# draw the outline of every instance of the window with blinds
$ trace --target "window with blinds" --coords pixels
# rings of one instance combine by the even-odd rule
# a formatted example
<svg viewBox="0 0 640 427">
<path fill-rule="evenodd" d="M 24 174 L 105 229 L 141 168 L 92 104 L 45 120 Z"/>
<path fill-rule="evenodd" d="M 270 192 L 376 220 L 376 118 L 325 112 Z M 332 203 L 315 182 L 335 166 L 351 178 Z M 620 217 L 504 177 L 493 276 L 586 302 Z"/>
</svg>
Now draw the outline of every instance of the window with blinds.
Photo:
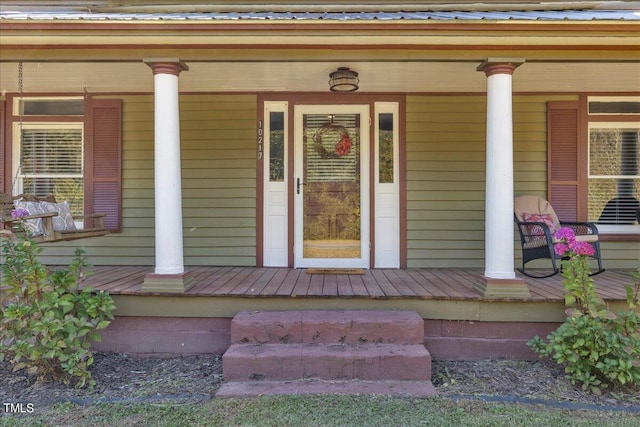
<svg viewBox="0 0 640 427">
<path fill-rule="evenodd" d="M 623 225 L 638 225 L 640 218 L 640 125 L 632 123 L 597 123 L 590 123 L 589 130 L 588 198 L 588 219 L 600 224 Z"/>
<path fill-rule="evenodd" d="M 42 197 L 53 193 L 57 201 L 67 201 L 71 206 L 72 214 L 81 216 L 83 211 L 83 125 L 79 123 L 26 123 L 19 125 L 21 133 L 16 185 L 19 192 Z"/>
<path fill-rule="evenodd" d="M 334 115 L 328 120 L 327 116 L 323 114 L 304 114 L 305 166 L 307 173 L 307 183 L 322 182 L 356 182 L 359 174 L 359 124 L 359 116 L 354 114 Z M 347 150 L 340 151 L 340 143 L 347 137 L 351 144 Z"/>
</svg>

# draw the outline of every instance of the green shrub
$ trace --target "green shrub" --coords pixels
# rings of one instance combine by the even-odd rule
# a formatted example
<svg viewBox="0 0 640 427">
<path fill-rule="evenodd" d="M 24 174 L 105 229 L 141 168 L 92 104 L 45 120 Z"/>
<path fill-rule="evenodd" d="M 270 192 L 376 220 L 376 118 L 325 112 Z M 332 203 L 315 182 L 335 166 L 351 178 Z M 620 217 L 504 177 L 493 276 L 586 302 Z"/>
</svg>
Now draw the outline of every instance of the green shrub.
<svg viewBox="0 0 640 427">
<path fill-rule="evenodd" d="M 605 388 L 612 386 L 640 384 L 640 317 L 639 313 L 640 267 L 632 275 L 634 279 L 634 286 L 626 286 L 628 310 L 617 314 L 610 311 L 605 303 L 597 294 L 590 273 L 587 254 L 574 252 L 569 245 L 560 248 L 563 252 L 559 254 L 569 259 L 563 261 L 563 284 L 566 292 L 567 318 L 563 324 L 549 335 L 546 342 L 537 336 L 528 342 L 529 346 L 542 357 L 550 357 L 558 363 L 564 365 L 567 378 L 573 383 L 580 383 L 583 389 L 598 394 Z"/>
<path fill-rule="evenodd" d="M 115 307 L 112 298 L 105 292 L 95 292 L 89 287 L 79 288 L 86 275 L 87 259 L 83 250 L 77 249 L 73 260 L 68 268 L 52 272 L 37 259 L 41 249 L 31 240 L 4 238 L 2 242 L 4 261 L 2 267 L 2 297 L 0 329 L 0 360 L 9 360 L 14 370 L 27 369 L 29 373 L 37 375 L 40 380 L 54 379 L 67 384 L 73 383 L 78 387 L 94 383 L 88 368 L 93 362 L 93 355 L 89 348 L 92 342 L 101 340 L 96 331 L 108 326 Z"/>
</svg>

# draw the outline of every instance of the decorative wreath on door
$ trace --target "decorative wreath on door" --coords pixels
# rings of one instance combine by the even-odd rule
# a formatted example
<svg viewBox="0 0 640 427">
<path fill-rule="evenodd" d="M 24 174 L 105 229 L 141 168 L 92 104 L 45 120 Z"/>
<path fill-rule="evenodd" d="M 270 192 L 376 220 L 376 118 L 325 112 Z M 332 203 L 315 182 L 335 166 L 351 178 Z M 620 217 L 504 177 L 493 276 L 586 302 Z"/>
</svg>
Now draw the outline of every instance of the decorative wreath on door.
<svg viewBox="0 0 640 427">
<path fill-rule="evenodd" d="M 342 157 L 350 153 L 352 142 L 347 130 L 344 126 L 330 122 L 328 122 L 317 130 L 313 137 L 314 147 L 321 158 L 325 159 Z M 332 150 L 328 150 L 325 146 L 323 139 L 334 141 L 337 139 L 337 143 L 333 144 Z"/>
</svg>

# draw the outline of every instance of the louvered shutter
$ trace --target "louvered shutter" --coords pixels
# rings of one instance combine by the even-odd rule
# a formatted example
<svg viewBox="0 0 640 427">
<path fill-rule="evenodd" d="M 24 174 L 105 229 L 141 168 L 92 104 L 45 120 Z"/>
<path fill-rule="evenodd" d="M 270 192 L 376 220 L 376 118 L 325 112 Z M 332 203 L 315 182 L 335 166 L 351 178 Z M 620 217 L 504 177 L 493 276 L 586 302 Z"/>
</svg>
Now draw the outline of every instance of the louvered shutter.
<svg viewBox="0 0 640 427">
<path fill-rule="evenodd" d="M 579 138 L 578 115 L 578 103 L 570 101 L 548 102 L 547 110 L 548 158 L 548 198 L 556 213 L 561 220 L 568 221 L 578 221 L 580 196 L 579 181 Z"/>
<path fill-rule="evenodd" d="M 122 100 L 92 100 L 87 101 L 87 121 L 85 155 L 85 213 L 106 213 L 104 220 L 106 228 L 113 232 L 121 232 L 121 209 L 122 199 L 121 195 L 122 111 Z"/>
<path fill-rule="evenodd" d="M 6 135 L 7 131 L 5 123 L 5 110 L 6 100 L 0 100 L 0 191 L 9 193 L 11 192 L 9 189 L 5 188 L 5 184 L 8 180 L 6 176 L 5 159 L 5 153 L 7 152 L 6 141 Z"/>
</svg>

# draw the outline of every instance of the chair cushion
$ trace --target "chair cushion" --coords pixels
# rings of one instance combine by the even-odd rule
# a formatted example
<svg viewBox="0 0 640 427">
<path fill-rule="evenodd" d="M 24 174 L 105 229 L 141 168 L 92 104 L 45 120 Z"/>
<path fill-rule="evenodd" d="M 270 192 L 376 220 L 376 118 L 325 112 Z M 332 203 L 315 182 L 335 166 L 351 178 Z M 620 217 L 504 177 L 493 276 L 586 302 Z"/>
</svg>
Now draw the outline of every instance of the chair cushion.
<svg viewBox="0 0 640 427">
<path fill-rule="evenodd" d="M 548 201 L 537 196 L 527 195 L 522 195 L 514 198 L 514 211 L 519 221 L 527 221 L 524 218 L 524 213 L 535 214 L 547 214 L 551 216 L 555 225 L 555 231 L 560 228 L 560 221 L 551 205 Z"/>
<path fill-rule="evenodd" d="M 595 234 L 589 234 L 587 235 L 577 235 L 575 236 L 575 240 L 580 242 L 580 241 L 584 242 L 593 243 L 599 240 L 599 236 Z M 553 244 L 562 242 L 554 237 L 555 238 L 553 238 Z"/>
</svg>

